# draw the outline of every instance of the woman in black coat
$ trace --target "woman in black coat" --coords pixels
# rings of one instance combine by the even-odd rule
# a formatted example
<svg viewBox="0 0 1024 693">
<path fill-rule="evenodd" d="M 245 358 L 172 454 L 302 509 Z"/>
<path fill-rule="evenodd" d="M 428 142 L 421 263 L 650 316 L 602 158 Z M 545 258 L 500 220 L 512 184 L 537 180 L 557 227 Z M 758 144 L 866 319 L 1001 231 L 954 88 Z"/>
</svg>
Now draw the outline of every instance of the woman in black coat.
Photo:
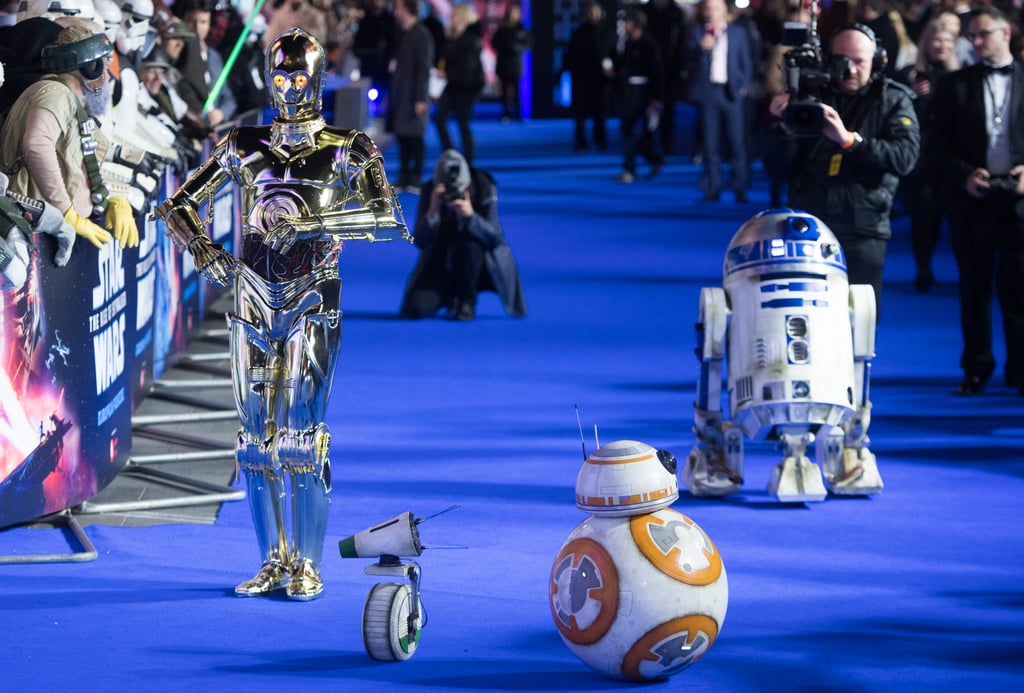
<svg viewBox="0 0 1024 693">
<path fill-rule="evenodd" d="M 491 38 L 491 45 L 496 55 L 496 63 L 495 72 L 501 84 L 501 93 L 503 105 L 503 122 L 508 122 L 513 119 L 521 120 L 521 104 L 519 86 L 523 70 L 523 53 L 531 47 L 531 34 L 521 22 L 521 6 L 511 2 L 507 7 L 501 23 Z"/>
<path fill-rule="evenodd" d="M 434 116 L 435 123 L 443 150 L 455 148 L 447 124 L 450 114 L 454 111 L 458 124 L 462 146 L 461 153 L 471 165 L 475 155 L 475 143 L 471 127 L 472 114 L 486 81 L 481 60 L 482 42 L 482 29 L 475 11 L 469 5 L 454 5 L 452 11 L 444 55 L 444 63 L 438 72 L 448 81 L 439 101 Z"/>
<path fill-rule="evenodd" d="M 914 169 L 903 181 L 900 189 L 904 196 L 907 209 L 911 217 L 911 242 L 916 264 L 915 289 L 926 293 L 933 284 L 932 258 L 940 235 L 943 217 L 939 197 L 939 190 L 942 176 L 941 168 L 934 159 L 928 136 L 931 103 L 939 80 L 945 74 L 959 68 L 955 47 L 956 35 L 937 18 L 926 25 L 919 42 L 919 52 L 917 62 L 898 72 L 897 80 L 910 87 L 915 93 L 914 106 L 921 128 L 921 146 L 919 159 Z"/>
</svg>

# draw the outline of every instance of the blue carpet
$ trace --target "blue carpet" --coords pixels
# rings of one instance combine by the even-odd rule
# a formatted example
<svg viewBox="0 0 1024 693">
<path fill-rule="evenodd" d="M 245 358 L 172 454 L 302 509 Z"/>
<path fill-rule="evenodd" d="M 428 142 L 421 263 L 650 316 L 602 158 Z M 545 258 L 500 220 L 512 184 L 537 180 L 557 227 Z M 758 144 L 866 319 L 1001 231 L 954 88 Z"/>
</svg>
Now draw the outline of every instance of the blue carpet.
<svg viewBox="0 0 1024 693">
<path fill-rule="evenodd" d="M 767 204 L 766 183 L 758 171 L 750 206 L 698 204 L 698 169 L 676 156 L 655 180 L 617 186 L 618 153 L 571 154 L 571 124 L 565 121 L 502 125 L 488 119 L 478 123 L 479 164 L 492 170 L 499 184 L 501 217 L 520 265 L 530 314 L 520 321 L 504 316 L 495 296 L 484 294 L 473 323 L 397 320 L 403 283 L 416 258 L 412 246 L 350 243 L 343 254 L 345 334 L 331 412 L 335 487 L 323 570 L 327 592 L 314 603 L 234 599 L 229 590 L 257 568 L 258 558 L 245 502 L 226 504 L 214 526 L 87 527 L 101 558 L 88 564 L 0 566 L 4 690 L 160 691 L 365 690 L 601 691 L 633 688 L 590 671 L 562 644 L 547 604 L 548 575 L 561 543 L 585 515 L 574 506 L 573 487 L 582 456 L 574 406 L 578 406 L 592 451 L 595 423 L 603 443 L 630 437 L 685 457 L 690 447 L 696 365 L 693 329 L 700 287 L 720 286 L 723 251 L 741 222 Z M 723 555 L 730 583 L 728 616 L 708 656 L 669 681 L 644 690 L 741 691 L 1003 691 L 1024 686 L 1024 399 L 1001 385 L 1001 370 L 986 393 L 969 401 L 954 397 L 960 347 L 955 269 L 945 240 L 935 261 L 939 284 L 928 295 L 914 292 L 906 218 L 901 218 L 890 251 L 873 379 L 873 446 L 886 487 L 880 496 L 803 505 L 776 505 L 764 490 L 778 455 L 771 445 L 748 444 L 744 493 L 718 502 L 684 496 L 673 506 L 703 526 Z M 454 504 L 461 508 L 421 524 L 423 595 L 429 619 L 417 654 L 405 664 L 380 664 L 366 657 L 360 639 L 360 610 L 374 579 L 362 573 L 369 561 L 337 557 L 336 540 L 409 509 L 424 517 Z M 18 527 L 0 534 L 2 554 L 35 552 L 56 533 Z M 401 195 L 411 222 L 418 199 Z M 440 151 L 432 134 L 427 155 Z"/>
</svg>

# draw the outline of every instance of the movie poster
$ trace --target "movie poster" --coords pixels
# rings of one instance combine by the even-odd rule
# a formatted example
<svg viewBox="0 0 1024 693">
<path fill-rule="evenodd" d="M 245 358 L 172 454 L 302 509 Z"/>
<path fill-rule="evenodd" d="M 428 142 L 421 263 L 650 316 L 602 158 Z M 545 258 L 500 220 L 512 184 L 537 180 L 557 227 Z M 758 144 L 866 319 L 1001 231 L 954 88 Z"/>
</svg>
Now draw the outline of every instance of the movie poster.
<svg viewBox="0 0 1024 693">
<path fill-rule="evenodd" d="M 24 286 L 1 293 L 0 340 L 0 528 L 68 509 L 93 497 L 123 469 L 131 446 L 129 365 L 135 345 L 130 344 L 128 297 L 136 274 L 126 270 L 126 254 L 115 241 L 97 249 L 85 242 L 77 243 L 68 266 L 58 269 L 51 264 L 55 243 L 50 236 L 37 235 L 38 251 L 34 254 Z"/>
<path fill-rule="evenodd" d="M 154 320 L 156 301 L 156 286 L 158 271 L 158 258 L 157 229 L 155 219 L 149 214 L 137 215 L 136 220 L 140 235 L 136 261 L 128 264 L 135 276 L 135 291 L 129 293 L 128 310 L 130 332 L 134 335 L 128 340 L 133 346 L 129 377 L 132 387 L 132 410 L 136 408 L 150 388 L 155 378 L 154 367 Z"/>
<path fill-rule="evenodd" d="M 187 344 L 186 336 L 178 327 L 189 322 L 181 316 L 187 310 L 193 317 L 198 311 L 198 276 L 191 261 L 191 254 L 180 252 L 167 233 L 165 223 L 156 217 L 146 223 L 153 224 L 154 234 L 156 274 L 154 280 L 154 314 L 159 317 L 153 322 L 153 377 L 158 379 L 168 366 L 168 360 L 175 354 L 184 350 Z M 163 178 L 162 193 L 154 204 L 162 203 L 177 187 L 178 179 L 170 168 Z M 188 298 L 183 294 L 186 286 L 191 287 Z"/>
</svg>

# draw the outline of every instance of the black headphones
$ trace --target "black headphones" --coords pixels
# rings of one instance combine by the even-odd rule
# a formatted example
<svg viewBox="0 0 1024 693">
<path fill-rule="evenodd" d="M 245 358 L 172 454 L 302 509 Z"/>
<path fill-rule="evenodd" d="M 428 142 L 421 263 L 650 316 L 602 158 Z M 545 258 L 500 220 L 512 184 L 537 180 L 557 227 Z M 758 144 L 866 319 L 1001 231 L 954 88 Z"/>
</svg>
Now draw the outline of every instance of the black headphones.
<svg viewBox="0 0 1024 693">
<path fill-rule="evenodd" d="M 105 58 L 113 53 L 113 47 L 108 37 L 104 34 L 99 33 L 77 42 L 66 44 L 52 44 L 43 48 L 41 54 L 41 67 L 44 72 L 62 73 L 78 70 L 87 81 L 95 80 L 101 76 L 106 67 Z"/>
<path fill-rule="evenodd" d="M 832 46 L 836 36 L 845 31 L 856 31 L 861 33 L 869 38 L 874 46 L 874 52 L 872 60 L 870 80 L 874 80 L 881 76 L 888 62 L 888 57 L 885 48 L 880 44 L 874 31 L 868 26 L 859 22 L 855 22 L 845 26 L 834 32 L 830 40 L 829 49 L 829 62 L 831 65 L 832 59 Z"/>
</svg>

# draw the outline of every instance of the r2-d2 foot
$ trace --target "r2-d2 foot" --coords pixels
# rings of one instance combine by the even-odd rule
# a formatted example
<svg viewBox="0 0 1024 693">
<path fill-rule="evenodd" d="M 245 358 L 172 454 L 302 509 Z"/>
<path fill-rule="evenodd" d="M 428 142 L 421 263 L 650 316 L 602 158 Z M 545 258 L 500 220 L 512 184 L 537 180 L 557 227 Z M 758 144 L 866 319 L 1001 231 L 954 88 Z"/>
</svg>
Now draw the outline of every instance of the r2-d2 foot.
<svg viewBox="0 0 1024 693">
<path fill-rule="evenodd" d="M 827 488 L 832 493 L 838 495 L 873 495 L 881 492 L 884 486 L 877 465 L 875 456 L 868 448 L 869 441 L 866 432 L 870 419 L 870 402 L 859 413 L 839 427 L 832 428 L 829 434 L 822 440 L 819 450 L 819 454 Z"/>
<path fill-rule="evenodd" d="M 743 432 L 730 425 L 723 425 L 719 417 L 711 417 L 699 411 L 696 417 L 698 424 L 695 428 L 698 440 L 697 444 L 693 446 L 685 463 L 680 471 L 680 479 L 693 495 L 704 497 L 716 497 L 738 492 L 743 484 Z"/>
</svg>

